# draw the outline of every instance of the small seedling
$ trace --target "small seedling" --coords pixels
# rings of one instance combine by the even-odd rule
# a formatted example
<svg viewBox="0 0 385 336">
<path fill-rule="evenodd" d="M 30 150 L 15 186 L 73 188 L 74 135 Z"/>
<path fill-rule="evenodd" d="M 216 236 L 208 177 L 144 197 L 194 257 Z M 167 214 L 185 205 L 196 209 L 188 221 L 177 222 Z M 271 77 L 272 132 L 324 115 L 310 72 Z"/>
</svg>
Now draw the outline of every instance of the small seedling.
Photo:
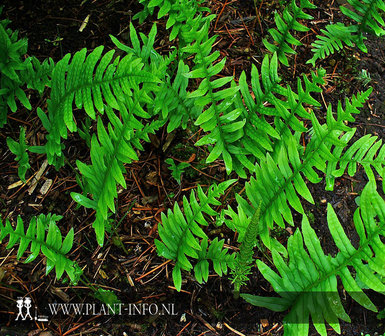
<svg viewBox="0 0 385 336">
<path fill-rule="evenodd" d="M 176 165 L 173 159 L 169 158 L 164 161 L 170 166 L 168 167 L 171 171 L 172 177 L 179 183 L 177 184 L 181 184 L 181 177 L 184 172 L 184 169 L 190 166 L 190 164 L 186 162 L 182 162 Z"/>
</svg>

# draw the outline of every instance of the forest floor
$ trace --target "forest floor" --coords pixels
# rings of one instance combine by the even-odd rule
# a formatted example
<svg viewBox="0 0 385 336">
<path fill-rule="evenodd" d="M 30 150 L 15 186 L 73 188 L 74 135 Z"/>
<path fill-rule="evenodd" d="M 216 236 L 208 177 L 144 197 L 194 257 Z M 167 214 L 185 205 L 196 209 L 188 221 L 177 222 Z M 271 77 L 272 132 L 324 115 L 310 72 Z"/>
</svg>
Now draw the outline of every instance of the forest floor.
<svg viewBox="0 0 385 336">
<path fill-rule="evenodd" d="M 77 247 L 70 257 L 79 263 L 90 283 L 71 287 L 56 280 L 53 272 L 45 277 L 45 265 L 41 262 L 26 264 L 16 261 L 16 250 L 6 250 L 4 244 L 0 246 L 0 336 L 33 335 L 170 335 L 283 335 L 282 314 L 249 305 L 242 300 L 233 298 L 231 281 L 226 277 L 210 276 L 207 284 L 201 285 L 188 276 L 179 293 L 174 289 L 169 264 L 157 255 L 154 243 L 161 211 L 180 200 L 197 184 L 208 185 L 228 178 L 222 164 L 205 165 L 206 152 L 193 146 L 196 140 L 195 129 L 175 132 L 172 139 L 164 130 L 157 133 L 146 146 L 139 160 L 128 167 L 127 182 L 128 187 L 119 194 L 119 210 L 116 215 L 117 231 L 103 248 L 98 247 L 90 226 L 91 211 L 77 207 L 70 196 L 70 191 L 81 191 L 76 182 L 74 170 L 68 164 L 58 172 L 52 167 L 47 167 L 35 191 L 29 193 L 29 187 L 8 188 L 18 181 L 16 163 L 6 144 L 6 136 L 16 139 L 20 124 L 26 127 L 27 140 L 38 142 L 44 131 L 34 110 L 20 109 L 9 117 L 8 123 L 0 132 L 0 217 L 14 217 L 19 213 L 24 219 L 42 213 L 52 212 L 65 217 L 59 223 L 66 233 L 70 227 L 75 227 Z M 67 53 L 73 53 L 85 47 L 90 50 L 102 44 L 108 50 L 114 47 L 109 37 L 110 33 L 127 44 L 130 20 L 143 7 L 134 0 L 53 0 L 37 1 L 5 0 L 2 17 L 12 20 L 10 28 L 19 30 L 20 36 L 28 38 L 28 54 L 43 60 L 49 56 L 57 61 Z M 361 71 L 366 70 L 370 75 L 374 91 L 355 123 L 358 135 L 370 133 L 384 139 L 385 95 L 385 40 L 368 36 L 368 53 L 364 54 L 348 48 L 321 63 L 329 75 L 321 99 L 336 106 L 337 101 L 365 89 Z M 258 1 L 259 10 L 257 16 L 253 0 L 227 1 L 212 0 L 207 6 L 217 15 L 210 32 L 219 36 L 216 47 L 227 59 L 224 74 L 238 78 L 242 70 L 249 72 L 252 64 L 260 66 L 265 51 L 262 42 L 269 28 L 273 26 L 274 11 L 283 9 L 279 1 Z M 29 296 L 40 315 L 45 313 L 39 309 L 51 302 L 96 302 L 90 285 L 112 290 L 123 303 L 173 303 L 176 315 L 152 316 L 75 316 L 58 317 L 47 322 L 15 323 L 16 306 L 14 300 L 19 296 Z M 306 211 L 313 214 L 318 233 L 322 239 L 323 246 L 333 254 L 333 248 L 326 224 L 326 202 L 339 202 L 338 213 L 348 229 L 355 207 L 355 196 L 366 181 L 358 179 L 342 179 L 334 192 L 325 192 L 322 184 L 311 188 L 317 205 L 308 205 Z M 309 44 L 327 23 L 340 15 L 337 3 L 332 0 L 314 2 L 321 10 L 308 11 L 314 16 L 309 32 L 303 35 L 301 40 L 304 46 L 298 48 L 291 67 L 283 69 L 284 80 L 290 83 L 299 73 L 309 74 L 311 67 L 305 63 L 310 57 Z M 378 320 L 375 314 L 363 309 L 347 296 L 344 305 L 353 322 L 341 323 L 343 335 L 384 333 L 384 320 Z M 66 141 L 68 162 L 74 167 L 76 159 L 87 160 L 88 152 L 82 140 L 75 134 Z M 163 160 L 169 157 L 189 161 L 193 165 L 185 173 L 180 187 L 172 178 Z M 252 279 L 243 290 L 254 294 L 265 295 L 272 290 L 270 286 L 255 269 Z M 160 53 L 168 53 L 170 46 L 165 30 L 165 20 L 158 20 L 157 44 Z M 37 154 L 31 156 L 32 172 L 38 172 L 44 160 Z M 149 20 L 142 25 L 134 22 L 138 30 L 147 34 L 153 22 Z M 45 107 L 46 97 L 32 97 L 33 107 Z M 367 293 L 381 310 L 385 307 L 384 298 Z M 49 179 L 53 182 L 48 191 L 40 192 L 41 185 Z M 79 28 L 89 14 L 88 25 L 80 33 Z M 232 235 L 228 238 L 230 246 L 237 246 Z M 288 232 L 282 232 L 282 239 L 287 238 Z M 229 233 L 223 228 L 222 236 Z"/>
</svg>

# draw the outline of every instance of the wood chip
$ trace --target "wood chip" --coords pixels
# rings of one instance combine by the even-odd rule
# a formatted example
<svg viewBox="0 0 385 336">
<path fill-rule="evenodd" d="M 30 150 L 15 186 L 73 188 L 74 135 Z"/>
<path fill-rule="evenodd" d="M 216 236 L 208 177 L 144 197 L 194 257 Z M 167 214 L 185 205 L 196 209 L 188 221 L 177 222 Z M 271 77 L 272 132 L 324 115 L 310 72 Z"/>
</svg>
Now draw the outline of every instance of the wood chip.
<svg viewBox="0 0 385 336">
<path fill-rule="evenodd" d="M 47 193 L 51 186 L 53 182 L 53 180 L 51 179 L 47 179 L 44 183 L 40 189 L 40 193 L 43 195 L 45 195 Z"/>
<path fill-rule="evenodd" d="M 32 178 L 31 186 L 28 190 L 29 195 L 31 195 L 34 191 L 36 187 L 38 182 L 46 169 L 48 165 L 48 161 L 46 160 L 45 160 L 37 173 L 33 179 Z"/>
<path fill-rule="evenodd" d="M 9 190 L 15 188 L 16 188 L 22 185 L 24 183 L 20 180 L 16 182 L 10 185 L 9 185 L 7 189 Z"/>
<path fill-rule="evenodd" d="M 87 16 L 82 23 L 79 29 L 79 32 L 82 32 L 86 27 L 89 21 L 90 15 L 90 14 L 88 15 Z"/>
</svg>

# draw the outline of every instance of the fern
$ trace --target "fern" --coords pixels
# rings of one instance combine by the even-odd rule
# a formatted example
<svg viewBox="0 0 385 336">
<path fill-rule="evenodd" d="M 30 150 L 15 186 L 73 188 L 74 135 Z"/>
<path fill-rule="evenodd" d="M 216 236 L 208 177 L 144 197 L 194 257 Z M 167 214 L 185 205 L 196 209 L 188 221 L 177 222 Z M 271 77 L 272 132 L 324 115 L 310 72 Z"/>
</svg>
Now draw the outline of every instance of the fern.
<svg viewBox="0 0 385 336">
<path fill-rule="evenodd" d="M 321 28 L 321 33 L 324 35 L 317 35 L 317 40 L 312 43 L 312 47 L 313 57 L 306 62 L 310 63 L 315 67 L 315 62 L 319 59 L 323 59 L 334 53 L 336 51 L 343 49 L 343 43 L 350 47 L 354 46 L 352 34 L 357 31 L 357 26 L 346 26 L 341 23 L 336 23 L 338 24 L 327 25 L 325 30 Z"/>
<path fill-rule="evenodd" d="M 323 76 L 325 75 L 324 69 L 319 69 L 317 73 L 312 73 L 312 79 L 310 80 L 304 75 L 302 81 L 298 77 L 297 84 L 297 94 L 289 87 L 284 87 L 279 84 L 281 80 L 277 74 L 278 64 L 277 54 L 274 54 L 273 57 L 265 56 L 261 68 L 261 81 L 259 78 L 260 74 L 257 68 L 253 64 L 251 72 L 251 81 L 252 91 L 255 98 L 252 97 L 246 80 L 246 76 L 243 71 L 239 80 L 240 94 L 235 103 L 237 107 L 241 110 L 242 116 L 246 121 L 243 136 L 234 144 L 238 151 L 235 156 L 234 170 L 242 177 L 247 178 L 243 170 L 245 167 L 253 173 L 255 169 L 255 162 L 264 158 L 267 152 L 273 151 L 276 142 L 280 139 L 291 129 L 297 131 L 305 131 L 306 129 L 298 117 L 302 119 L 309 119 L 310 115 L 303 105 L 307 104 L 316 107 L 321 105 L 312 97 L 312 93 L 321 91 L 320 85 L 324 84 Z M 273 116 L 275 119 L 275 127 L 271 125 L 265 120 L 265 116 Z"/>
<path fill-rule="evenodd" d="M 24 62 L 24 70 L 20 74 L 22 81 L 27 84 L 27 88 L 35 90 L 40 94 L 42 94 L 46 88 L 46 87 L 50 87 L 51 80 L 51 76 L 54 66 L 54 61 L 50 58 L 45 60 L 41 63 L 37 58 L 32 56 L 27 58 Z"/>
<path fill-rule="evenodd" d="M 159 81 L 153 74 L 143 70 L 141 60 L 132 54 L 127 54 L 121 60 L 119 56 L 113 59 L 115 51 L 111 50 L 102 57 L 103 45 L 95 49 L 86 58 L 87 50 L 83 49 L 75 54 L 70 62 L 71 55 L 67 54 L 63 59 L 56 64 L 52 74 L 52 85 L 51 97 L 48 101 L 48 117 L 40 108 L 37 112 L 48 132 L 47 137 L 47 142 L 44 148 L 49 163 L 54 165 L 58 168 L 63 165 L 64 159 L 62 149 L 61 138 L 67 138 L 67 128 L 72 132 L 77 130 L 73 112 L 73 102 L 79 109 L 83 107 L 88 116 L 92 119 L 96 118 L 96 110 L 103 115 L 105 107 L 103 99 L 109 107 L 119 109 L 119 103 L 127 101 L 126 97 L 132 96 L 134 91 L 143 83 L 155 83 Z M 146 102 L 147 96 L 143 94 L 140 98 Z"/>
<path fill-rule="evenodd" d="M 113 42 L 130 57 L 127 61 L 139 57 L 134 61 L 137 63 L 141 62 L 142 73 L 149 73 L 155 81 L 149 81 L 140 85 L 133 84 L 129 95 L 121 95 L 115 101 L 117 105 L 112 109 L 110 105 L 102 106 L 108 121 L 106 131 L 102 118 L 98 117 L 96 134 L 91 136 L 91 165 L 86 165 L 78 160 L 77 165 L 83 177 L 84 195 L 77 193 L 71 193 L 73 199 L 83 206 L 96 210 L 96 217 L 93 225 L 98 243 L 102 245 L 104 241 L 104 235 L 110 214 L 116 210 L 115 201 L 117 197 L 116 184 L 126 187 L 124 176 L 125 170 L 124 165 L 138 159 L 135 149 L 144 150 L 141 144 L 143 140 L 149 142 L 148 134 L 153 133 L 167 122 L 167 113 L 163 114 L 144 125 L 140 121 L 149 119 L 159 113 L 157 102 L 169 83 L 165 78 L 167 67 L 174 58 L 173 54 L 165 58 L 156 53 L 153 48 L 157 28 L 154 24 L 148 37 L 141 34 L 142 45 L 135 30 L 131 25 L 130 37 L 133 48 L 124 45 L 112 37 Z M 175 85 L 175 95 L 181 95 L 183 101 L 183 87 L 179 88 Z M 183 80 L 177 75 L 175 81 Z M 174 120 L 170 115 L 170 121 Z"/>
<path fill-rule="evenodd" d="M 139 3 L 144 4 L 144 9 L 133 17 L 135 19 L 139 19 L 139 23 L 143 23 L 146 18 L 154 13 L 155 8 L 159 8 L 157 18 L 159 19 L 167 15 L 168 15 L 168 19 L 166 23 L 166 29 L 170 29 L 172 27 L 169 37 L 170 41 L 174 40 L 177 36 L 182 34 L 182 32 L 188 32 L 192 26 L 191 21 L 193 18 L 197 17 L 197 13 L 210 10 L 208 8 L 200 6 L 203 1 L 201 0 L 139 0 Z M 206 20 L 203 18 L 202 23 Z M 203 26 L 199 23 L 199 27 Z"/>
<path fill-rule="evenodd" d="M 315 8 L 317 7 L 307 0 L 300 0 L 300 4 L 298 7 L 295 0 L 291 0 L 291 3 L 284 10 L 281 17 L 277 12 L 275 15 L 275 21 L 277 29 L 273 28 L 269 29 L 269 33 L 273 39 L 274 44 L 270 43 L 267 39 L 262 40 L 265 46 L 272 53 L 276 52 L 281 63 L 287 66 L 289 65 L 286 54 L 295 54 L 295 52 L 290 45 L 300 46 L 301 44 L 290 32 L 291 30 L 305 32 L 310 29 L 298 22 L 299 19 L 311 20 L 314 18 L 310 15 L 306 13 L 302 10 Z"/>
<path fill-rule="evenodd" d="M 359 32 L 371 32 L 378 36 L 381 36 L 385 35 L 385 31 L 383 27 L 385 26 L 385 22 L 381 16 L 382 15 L 381 11 L 385 13 L 385 5 L 383 0 L 347 0 L 347 1 L 353 9 L 348 8 L 344 6 L 340 6 L 341 12 L 350 18 L 358 23 L 359 29 L 358 27 Z M 363 38 L 360 36 L 361 42 Z M 362 47 L 359 45 L 360 49 Z"/>
<path fill-rule="evenodd" d="M 343 43 L 349 46 L 357 45 L 363 52 L 367 52 L 367 49 L 364 43 L 365 37 L 363 33 L 366 32 L 373 33 L 378 36 L 382 36 L 385 35 L 385 23 L 382 17 L 382 15 L 385 10 L 385 3 L 381 0 L 346 0 L 352 9 L 344 6 L 340 6 L 341 12 L 357 23 L 348 26 L 338 23 L 326 26 L 326 30 L 320 30 L 325 35 L 317 35 L 318 40 L 312 43 L 314 56 L 306 63 L 312 63 L 314 66 L 317 59 L 326 57 L 343 48 Z"/>
<path fill-rule="evenodd" d="M 165 29 L 171 29 L 170 40 L 177 39 L 178 47 L 167 55 L 161 55 L 155 46 L 157 29 L 154 24 L 149 34 L 138 33 L 130 23 L 130 47 L 111 35 L 111 40 L 119 50 L 103 53 L 102 45 L 90 52 L 85 49 L 65 57 L 55 65 L 50 59 L 42 63 L 35 58 L 22 59 L 27 45 L 6 27 L 7 21 L 0 24 L 0 52 L 1 87 L 0 106 L 16 110 L 15 96 L 28 108 L 29 101 L 20 91 L 23 85 L 41 92 L 49 85 L 51 89 L 46 112 L 38 107 L 37 113 L 48 133 L 45 147 L 26 146 L 24 129 L 20 131 L 19 143 L 7 138 L 10 149 L 20 162 L 19 175 L 24 181 L 28 162 L 28 151 L 47 154 L 48 162 L 59 168 L 64 164 L 63 143 L 69 132 L 78 132 L 90 148 L 90 160 L 86 162 L 76 161 L 81 177 L 77 179 L 83 192 L 71 192 L 72 198 L 82 206 L 96 210 L 93 226 L 98 244 L 103 245 L 113 214 L 119 208 L 118 185 L 126 189 L 126 165 L 138 159 L 138 150 L 143 150 L 142 143 L 163 126 L 170 132 L 193 123 L 207 133 L 195 144 L 209 148 L 208 163 L 222 158 L 228 175 L 234 171 L 242 178 L 248 178 L 248 171 L 254 175 L 245 185 L 245 195 L 236 194 L 236 208 L 229 207 L 219 213 L 213 207 L 222 205 L 218 199 L 235 180 L 209 186 L 206 195 L 200 186 L 164 214 L 158 226 L 160 239 L 155 241 L 158 254 L 175 262 L 172 275 L 176 290 L 182 290 L 182 271 L 192 271 L 198 283 L 207 282 L 211 267 L 220 277 L 231 268 L 235 293 L 250 277 L 255 245 L 262 249 L 259 239 L 270 249 L 277 274 L 261 261 L 257 262 L 260 270 L 281 297 L 277 298 L 262 298 L 243 294 L 249 302 L 280 311 L 291 309 L 285 321 L 285 332 L 290 335 L 307 335 L 309 315 L 322 335 L 326 334 L 325 321 L 338 331 L 338 318 L 348 320 L 337 293 L 337 275 L 353 298 L 369 309 L 376 309 L 359 287 L 358 279 L 370 288 L 382 292 L 385 286 L 379 282 L 377 275 L 384 276 L 383 266 L 385 259 L 383 251 L 384 202 L 375 191 L 376 175 L 384 179 L 385 150 L 381 140 L 369 135 L 352 142 L 355 129 L 348 125 L 368 98 L 372 89 L 337 104 L 336 112 L 328 105 L 324 122 L 320 122 L 313 110 L 322 107 L 315 97 L 324 83 L 325 69 L 297 77 L 297 88 L 282 84 L 278 71 L 279 62 L 288 66 L 288 57 L 300 43 L 295 37 L 295 33 L 309 30 L 299 22 L 313 18 L 304 11 L 316 7 L 307 0 L 292 0 L 282 15 L 275 14 L 276 29 L 268 30 L 273 41 L 264 40 L 265 47 L 274 54 L 264 57 L 260 69 L 253 65 L 249 78 L 243 71 L 237 85 L 231 77 L 220 77 L 226 62 L 215 49 L 216 37 L 208 34 L 213 15 L 204 16 L 200 1 L 186 0 L 141 0 L 145 10 L 135 16 L 142 21 L 156 11 L 159 19 L 168 16 Z M 361 244 L 356 248 L 347 240 L 332 208 L 328 206 L 328 220 L 332 235 L 340 251 L 335 257 L 325 255 L 316 236 L 305 215 L 304 202 L 314 203 L 308 182 L 319 183 L 325 178 L 327 190 L 333 190 L 336 178 L 345 174 L 354 175 L 361 165 L 370 182 L 363 192 L 354 219 Z M 18 258 L 31 246 L 32 255 L 26 261 L 34 259 L 41 252 L 47 256 L 47 273 L 55 268 L 58 279 L 66 272 L 74 283 L 80 275 L 78 266 L 66 257 L 73 244 L 73 229 L 63 240 L 56 223 L 59 217 L 42 216 L 33 219 L 26 233 L 20 218 L 15 231 L 9 223 L 0 227 L 0 239 L 10 235 L 9 247 L 20 241 Z M 343 44 L 362 47 L 363 31 L 370 30 L 381 36 L 383 23 L 380 13 L 384 6 L 381 1 L 347 0 L 355 9 L 342 11 L 359 24 L 354 26 L 328 25 L 313 45 L 314 57 L 308 61 L 314 65 L 317 59 L 341 49 Z M 209 239 L 204 229 L 211 219 L 239 233 L 240 253 L 229 253 L 223 239 Z M 299 229 L 289 240 L 286 249 L 270 231 L 277 225 L 282 228 L 294 224 L 295 212 L 303 216 L 302 233 Z M 178 180 L 183 167 L 172 166 Z M 78 131 L 77 122 L 83 123 L 83 129 Z M 322 307 L 320 311 L 313 308 L 319 303 Z"/>
<path fill-rule="evenodd" d="M 164 161 L 169 165 L 168 168 L 171 172 L 172 177 L 177 181 L 180 186 L 181 183 L 181 177 L 184 172 L 184 169 L 190 166 L 190 163 L 186 162 L 182 162 L 176 165 L 173 159 L 169 158 Z"/>
<path fill-rule="evenodd" d="M 7 250 L 19 243 L 17 258 L 20 259 L 30 245 L 31 254 L 26 258 L 25 263 L 29 263 L 36 259 L 41 251 L 47 259 L 46 266 L 46 274 L 55 269 L 57 279 L 61 278 L 64 272 L 67 273 L 72 283 L 76 284 L 82 272 L 78 265 L 66 257 L 73 245 L 74 233 L 73 227 L 63 240 L 59 229 L 55 223 L 63 217 L 51 214 L 45 215 L 41 215 L 32 218 L 26 232 L 23 222 L 20 216 L 18 216 L 16 229 L 13 228 L 8 219 L 6 220 L 5 225 L 0 221 L 0 242 L 9 234 L 9 240 L 7 246 Z"/>
<path fill-rule="evenodd" d="M 31 105 L 22 87 L 27 84 L 28 88 L 36 90 L 41 94 L 45 87 L 49 85 L 49 76 L 53 68 L 53 62 L 50 58 L 41 63 L 34 57 L 29 57 L 23 61 L 22 58 L 27 52 L 27 40 L 24 38 L 19 40 L 17 31 L 13 31 L 7 27 L 10 21 L 8 20 L 1 20 L 0 23 L 0 127 L 3 127 L 6 122 L 8 110 L 9 108 L 12 112 L 16 112 L 17 106 L 15 98 L 17 98 L 25 108 L 31 110 Z M 0 15 L 2 9 L 0 7 Z"/>
<path fill-rule="evenodd" d="M 342 147 L 336 147 L 333 152 L 334 160 L 329 160 L 326 173 L 326 190 L 333 190 L 335 178 L 343 175 L 346 171 L 352 177 L 356 174 L 358 165 L 359 164 L 363 167 L 369 180 L 374 181 L 376 180 L 372 167 L 374 168 L 378 175 L 382 178 L 383 184 L 383 190 L 385 190 L 384 178 L 385 170 L 385 146 L 382 145 L 382 140 L 376 141 L 377 137 L 369 134 L 360 138 L 355 142 L 342 154 Z M 349 140 L 354 134 L 354 132 L 349 132 L 344 135 L 345 139 Z"/>
<path fill-rule="evenodd" d="M 176 74 L 174 74 L 172 63 L 176 57 L 175 52 L 171 53 L 168 57 L 163 57 L 158 54 L 153 46 L 156 34 L 156 25 L 153 25 L 148 37 L 141 33 L 142 47 L 132 23 L 130 26 L 130 40 L 132 44 L 132 48 L 125 46 L 112 36 L 111 38 L 115 45 L 121 50 L 127 53 L 133 53 L 143 61 L 144 65 L 144 69 L 157 76 L 162 81 L 154 90 L 154 98 L 153 103 L 149 108 L 151 115 L 158 115 L 162 118 L 169 121 L 167 131 L 171 132 L 178 127 L 186 128 L 188 121 L 197 117 L 201 110 L 195 104 L 194 99 L 187 99 L 187 88 L 189 85 L 189 79 L 187 75 L 189 68 L 182 60 L 179 61 Z"/>
<path fill-rule="evenodd" d="M 313 168 L 326 172 L 326 162 L 338 160 L 333 154 L 341 153 L 340 148 L 345 148 L 350 138 L 343 137 L 344 132 L 349 132 L 353 130 L 345 125 L 345 121 L 354 121 L 352 114 L 357 112 L 370 93 L 370 89 L 364 93 L 352 98 L 351 102 L 347 101 L 345 111 L 339 103 L 337 110 L 337 116 L 335 120 L 330 106 L 328 109 L 326 123 L 322 126 L 312 112 L 311 119 L 313 127 L 311 139 L 302 155 L 303 149 L 298 145 L 299 133 L 293 136 L 286 136 L 284 140 L 277 144 L 274 153 L 270 154 L 256 166 L 255 175 L 246 185 L 246 194 L 251 204 L 237 194 L 236 198 L 238 203 L 238 213 L 229 207 L 225 212 L 231 219 L 225 221 L 228 226 L 239 231 L 240 237 L 244 237 L 244 232 L 261 203 L 261 211 L 258 232 L 264 244 L 269 248 L 273 248 L 285 254 L 283 247 L 274 239 L 270 235 L 268 229 L 273 227 L 275 223 L 284 228 L 286 222 L 293 226 L 294 222 L 290 206 L 302 215 L 304 211 L 299 196 L 303 197 L 307 202 L 314 203 L 313 198 L 305 182 L 304 177 L 313 183 L 318 183 L 322 180 Z M 234 227 L 234 223 L 242 224 L 238 227 Z"/>
<path fill-rule="evenodd" d="M 15 98 L 16 96 L 26 108 L 31 109 L 30 103 L 21 87 L 24 84 L 20 77 L 20 73 L 25 67 L 21 59 L 21 58 L 27 51 L 27 39 L 18 39 L 18 32 L 13 32 L 7 28 L 9 21 L 3 19 L 0 23 L 0 94 L 0 128 L 6 123 L 8 108 L 13 112 L 15 112 L 17 108 Z"/>
<path fill-rule="evenodd" d="M 234 256 L 228 255 L 226 250 L 223 250 L 223 241 L 213 240 L 208 247 L 207 236 L 200 226 L 208 226 L 207 220 L 204 217 L 204 213 L 211 216 L 218 216 L 217 212 L 212 209 L 212 206 L 222 204 L 216 199 L 236 180 L 229 180 L 217 185 L 213 185 L 207 190 L 207 197 L 199 185 L 196 192 L 192 191 L 189 200 L 184 196 L 183 201 L 184 215 L 176 202 L 173 211 L 169 209 L 166 215 L 162 212 L 162 222 L 158 225 L 159 236 L 161 240 L 155 240 L 156 247 L 159 255 L 175 261 L 175 265 L 172 274 L 175 286 L 179 292 L 181 288 L 182 278 L 181 270 L 191 271 L 193 267 L 187 256 L 198 260 L 194 269 L 197 280 L 201 282 L 202 280 L 207 281 L 208 273 L 208 260 L 212 260 L 214 264 L 214 270 L 220 275 L 228 270 L 226 268 L 232 264 Z M 197 196 L 200 198 L 198 203 Z"/>
<path fill-rule="evenodd" d="M 385 246 L 381 240 L 385 235 L 385 201 L 376 193 L 375 182 L 370 182 L 363 190 L 360 200 L 360 208 L 354 213 L 354 223 L 360 240 L 357 249 L 352 245 L 345 233 L 331 205 L 328 204 L 327 220 L 330 232 L 339 251 L 336 256 L 325 255 L 322 249 L 318 238 L 304 215 L 302 223 L 302 235 L 299 229 L 289 239 L 287 245 L 289 260 L 285 261 L 276 251 L 272 251 L 273 261 L 279 273 L 278 274 L 260 260 L 256 262 L 262 274 L 271 284 L 280 297 L 260 297 L 248 294 L 240 294 L 243 298 L 251 304 L 264 307 L 276 311 L 291 310 L 284 320 L 285 335 L 308 336 L 310 316 L 317 331 L 322 335 L 327 335 L 325 324 L 326 321 L 337 333 L 341 333 L 338 319 L 350 322 L 350 318 L 344 310 L 337 290 L 337 276 L 339 277 L 345 290 L 354 300 L 367 309 L 378 311 L 375 306 L 362 290 L 358 282 L 358 278 L 369 288 L 380 293 L 385 293 L 385 286 L 377 276 L 385 276 L 384 266 L 385 260 Z"/>
<path fill-rule="evenodd" d="M 19 165 L 18 170 L 18 175 L 21 180 L 21 181 L 25 182 L 25 175 L 27 171 L 30 167 L 29 160 L 29 156 L 27 152 L 28 146 L 26 145 L 25 134 L 25 129 L 22 127 L 20 127 L 19 143 L 15 141 L 9 137 L 7 137 L 7 144 L 11 152 L 15 155 Z"/>
<path fill-rule="evenodd" d="M 91 165 L 87 165 L 77 160 L 77 165 L 83 177 L 86 186 L 84 190 L 92 195 L 92 199 L 78 193 L 71 193 L 72 198 L 81 205 L 96 210 L 96 216 L 93 226 L 95 230 L 97 240 L 99 245 L 103 246 L 105 229 L 108 222 L 109 214 L 109 210 L 115 213 L 115 200 L 117 197 L 117 190 L 116 185 L 119 184 L 126 189 L 126 183 L 123 174 L 125 171 L 124 164 L 138 159 L 137 155 L 134 148 L 143 149 L 139 141 L 141 139 L 149 141 L 148 137 L 148 133 L 155 133 L 154 130 L 160 127 L 163 123 L 154 122 L 144 127 L 134 116 L 134 112 L 139 104 L 132 101 L 126 105 L 130 105 L 130 109 L 126 109 L 124 104 L 120 104 L 119 114 L 120 112 L 121 121 L 111 108 L 107 107 L 105 111 L 110 122 L 107 127 L 108 131 L 99 117 L 97 124 L 97 137 L 94 133 L 91 140 Z M 142 132 L 134 132 L 135 129 L 142 130 Z M 137 98 L 137 103 L 141 100 Z M 147 115 L 141 115 L 143 118 Z"/>
<path fill-rule="evenodd" d="M 257 210 L 254 214 L 248 226 L 245 231 L 245 237 L 242 241 L 240 248 L 235 260 L 233 272 L 233 276 L 234 290 L 236 296 L 239 296 L 240 287 L 248 280 L 249 280 L 248 276 L 251 272 L 251 265 L 253 261 L 253 249 L 256 242 L 256 238 L 258 233 L 258 229 L 260 216 L 261 205 L 260 203 Z"/>
<path fill-rule="evenodd" d="M 231 151 L 237 150 L 230 145 L 238 140 L 243 134 L 243 127 L 246 121 L 239 118 L 240 111 L 232 106 L 235 95 L 239 87 L 233 86 L 226 88 L 222 88 L 233 79 L 230 77 L 223 77 L 212 81 L 212 77 L 216 75 L 223 69 L 226 59 L 224 58 L 215 64 L 219 57 L 219 51 L 211 52 L 216 36 L 207 39 L 207 34 L 208 26 L 206 25 L 201 30 L 196 38 L 196 41 L 181 49 L 186 52 L 195 54 L 194 61 L 196 65 L 190 73 L 188 74 L 189 78 L 203 78 L 197 90 L 191 92 L 187 97 L 194 98 L 197 105 L 205 108 L 196 120 L 194 124 L 199 126 L 206 132 L 211 132 L 199 140 L 196 144 L 198 146 L 211 144 L 213 146 L 206 161 L 208 163 L 212 162 L 221 156 L 225 163 L 226 169 L 228 173 L 232 171 L 232 158 Z"/>
<path fill-rule="evenodd" d="M 234 266 L 234 262 L 235 254 L 228 254 L 228 250 L 223 248 L 224 244 L 224 239 L 219 241 L 218 238 L 215 238 L 209 243 L 207 238 L 203 238 L 200 245 L 200 249 L 201 250 L 197 251 L 198 256 L 196 265 L 194 267 L 194 273 L 196 280 L 200 283 L 207 282 L 209 274 L 209 261 L 213 262 L 213 269 L 219 276 L 223 276 L 223 274 L 227 274 L 228 268 L 232 269 Z"/>
<path fill-rule="evenodd" d="M 154 45 L 157 33 L 157 28 L 156 24 L 153 24 L 147 37 L 144 33 L 139 33 L 139 36 L 132 23 L 130 23 L 129 37 L 132 47 L 125 45 L 112 35 L 110 37 L 115 46 L 126 54 L 133 54 L 135 57 L 140 58 L 143 65 L 143 70 L 147 71 L 156 76 L 157 79 L 163 79 L 166 74 L 169 70 L 170 63 L 175 59 L 175 51 L 168 56 L 162 56 L 155 50 Z M 144 85 L 151 86 L 151 82 Z"/>
<path fill-rule="evenodd" d="M 167 76 L 165 80 L 161 85 L 159 91 L 156 95 L 154 102 L 154 113 L 158 113 L 161 114 L 162 118 L 169 120 L 167 130 L 169 133 L 180 127 L 186 129 L 188 122 L 197 118 L 202 110 L 195 103 L 195 99 L 188 98 L 188 93 L 187 89 L 189 82 L 188 74 L 189 72 L 189 67 L 181 60 L 178 65 L 177 73 L 173 81 L 171 80 L 171 76 Z"/>
</svg>

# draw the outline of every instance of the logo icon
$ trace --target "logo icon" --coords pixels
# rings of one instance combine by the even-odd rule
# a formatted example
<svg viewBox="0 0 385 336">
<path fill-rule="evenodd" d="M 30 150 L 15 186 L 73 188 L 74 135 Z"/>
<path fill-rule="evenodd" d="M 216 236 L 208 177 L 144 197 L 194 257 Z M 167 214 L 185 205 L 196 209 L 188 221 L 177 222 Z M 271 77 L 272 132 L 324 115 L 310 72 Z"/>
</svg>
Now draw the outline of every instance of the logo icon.
<svg viewBox="0 0 385 336">
<path fill-rule="evenodd" d="M 28 317 L 30 320 L 34 320 L 33 319 L 30 313 L 31 303 L 31 298 L 27 297 L 26 298 L 18 297 L 16 304 L 19 311 L 17 315 L 15 321 L 19 320 L 20 317 L 22 321 L 25 321 Z M 24 316 L 23 313 L 24 307 L 26 309 L 26 313 Z"/>
<path fill-rule="evenodd" d="M 28 319 L 33 321 L 33 316 L 32 318 L 31 313 L 32 301 L 30 297 L 19 297 L 16 301 L 16 306 L 18 309 L 18 313 L 14 321 L 18 321 L 20 318 L 22 322 Z M 42 315 L 37 316 L 37 307 L 35 307 L 35 317 L 34 319 L 38 321 L 48 321 L 48 317 L 46 316 L 40 316 Z M 24 311 L 25 309 L 25 313 L 24 315 Z"/>
</svg>

